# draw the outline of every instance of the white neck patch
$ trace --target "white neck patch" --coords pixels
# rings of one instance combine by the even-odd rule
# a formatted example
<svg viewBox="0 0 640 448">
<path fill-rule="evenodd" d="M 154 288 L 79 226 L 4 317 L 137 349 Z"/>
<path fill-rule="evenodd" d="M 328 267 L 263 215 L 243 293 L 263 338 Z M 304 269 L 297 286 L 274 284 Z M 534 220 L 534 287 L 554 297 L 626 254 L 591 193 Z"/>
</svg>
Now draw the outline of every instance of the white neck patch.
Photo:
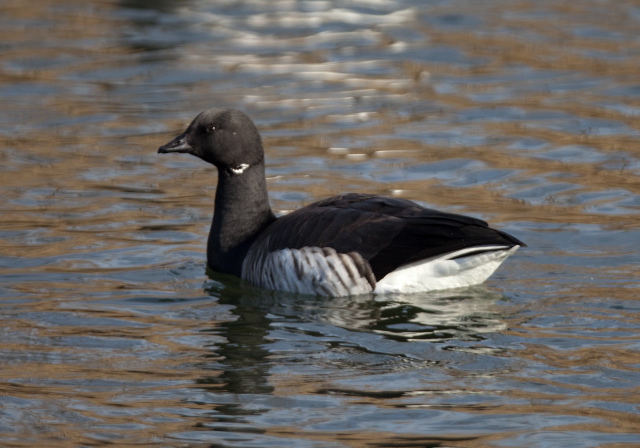
<svg viewBox="0 0 640 448">
<path fill-rule="evenodd" d="M 249 168 L 249 165 L 244 163 L 241 164 L 235 168 L 230 168 L 233 173 L 236 174 L 242 174 L 245 170 Z"/>
</svg>

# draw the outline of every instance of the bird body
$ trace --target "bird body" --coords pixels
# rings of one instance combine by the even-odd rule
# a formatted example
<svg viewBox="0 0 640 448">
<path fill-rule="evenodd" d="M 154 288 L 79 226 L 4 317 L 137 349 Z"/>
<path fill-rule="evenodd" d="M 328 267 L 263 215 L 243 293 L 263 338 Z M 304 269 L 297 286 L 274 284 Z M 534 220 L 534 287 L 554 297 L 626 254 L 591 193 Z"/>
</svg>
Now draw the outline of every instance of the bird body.
<svg viewBox="0 0 640 448">
<path fill-rule="evenodd" d="M 193 154 L 215 165 L 219 172 L 214 214 L 207 247 L 207 262 L 213 270 L 236 275 L 256 286 L 299 293 L 341 296 L 369 293 L 409 293 L 466 286 L 482 283 L 496 270 L 503 260 L 525 244 L 509 234 L 489 227 L 486 222 L 475 218 L 425 208 L 409 200 L 368 194 L 346 194 L 318 201 L 277 219 L 269 206 L 264 169 L 264 151 L 259 133 L 250 118 L 240 111 L 229 109 L 210 109 L 197 116 L 184 133 L 159 149 L 159 153 L 178 152 Z"/>
</svg>

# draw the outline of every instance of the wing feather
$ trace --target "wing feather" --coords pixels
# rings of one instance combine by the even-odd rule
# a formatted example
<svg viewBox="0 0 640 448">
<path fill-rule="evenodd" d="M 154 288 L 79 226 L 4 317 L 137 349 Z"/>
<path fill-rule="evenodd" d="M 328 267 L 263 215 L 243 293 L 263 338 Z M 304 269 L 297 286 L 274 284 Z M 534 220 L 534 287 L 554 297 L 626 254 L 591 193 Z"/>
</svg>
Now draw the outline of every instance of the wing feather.
<svg viewBox="0 0 640 448">
<path fill-rule="evenodd" d="M 305 247 L 330 247 L 341 253 L 355 252 L 368 261 L 375 278 L 379 280 L 392 271 L 403 265 L 427 258 L 473 246 L 494 245 L 510 247 L 525 244 L 508 234 L 488 227 L 487 223 L 479 219 L 425 208 L 409 200 L 361 194 L 349 194 L 330 198 L 311 204 L 278 219 L 267 228 L 254 244 L 250 252 L 257 248 L 262 254 L 287 248 L 298 249 Z"/>
</svg>

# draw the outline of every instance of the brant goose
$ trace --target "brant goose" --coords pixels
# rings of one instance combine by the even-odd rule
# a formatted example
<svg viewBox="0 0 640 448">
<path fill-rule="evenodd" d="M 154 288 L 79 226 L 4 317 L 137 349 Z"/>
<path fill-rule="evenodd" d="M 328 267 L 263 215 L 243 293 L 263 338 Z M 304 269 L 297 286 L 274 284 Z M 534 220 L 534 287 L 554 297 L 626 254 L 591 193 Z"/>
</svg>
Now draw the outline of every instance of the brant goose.
<svg viewBox="0 0 640 448">
<path fill-rule="evenodd" d="M 199 114 L 182 134 L 159 148 L 158 153 L 190 153 L 218 167 L 218 177 L 214 214 L 207 245 L 207 260 L 211 270 L 233 274 L 256 286 L 299 293 L 332 296 L 342 296 L 369 293 L 410 293 L 476 285 L 487 279 L 509 255 L 525 244 L 507 233 L 489 228 L 486 222 L 475 218 L 428 209 L 408 200 L 368 194 L 345 194 L 316 202 L 277 219 L 270 208 L 265 177 L 264 151 L 259 132 L 250 118 L 244 113 L 235 109 L 212 108 Z"/>
</svg>

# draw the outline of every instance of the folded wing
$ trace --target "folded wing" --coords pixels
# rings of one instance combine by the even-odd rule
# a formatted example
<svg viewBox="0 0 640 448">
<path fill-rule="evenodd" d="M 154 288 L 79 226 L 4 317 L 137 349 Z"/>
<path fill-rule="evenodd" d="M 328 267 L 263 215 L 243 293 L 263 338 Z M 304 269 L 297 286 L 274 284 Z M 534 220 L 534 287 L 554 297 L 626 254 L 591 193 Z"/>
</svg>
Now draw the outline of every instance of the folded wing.
<svg viewBox="0 0 640 448">
<path fill-rule="evenodd" d="M 399 267 L 421 260 L 475 246 L 481 252 L 484 246 L 524 246 L 525 244 L 509 234 L 490 228 L 487 223 L 479 219 L 425 208 L 409 200 L 361 194 L 347 194 L 316 202 L 282 217 L 272 223 L 253 245 L 248 256 L 258 263 L 257 257 L 284 249 L 301 249 L 305 247 L 331 248 L 340 253 L 358 253 L 370 266 L 370 270 L 378 281 Z"/>
</svg>

